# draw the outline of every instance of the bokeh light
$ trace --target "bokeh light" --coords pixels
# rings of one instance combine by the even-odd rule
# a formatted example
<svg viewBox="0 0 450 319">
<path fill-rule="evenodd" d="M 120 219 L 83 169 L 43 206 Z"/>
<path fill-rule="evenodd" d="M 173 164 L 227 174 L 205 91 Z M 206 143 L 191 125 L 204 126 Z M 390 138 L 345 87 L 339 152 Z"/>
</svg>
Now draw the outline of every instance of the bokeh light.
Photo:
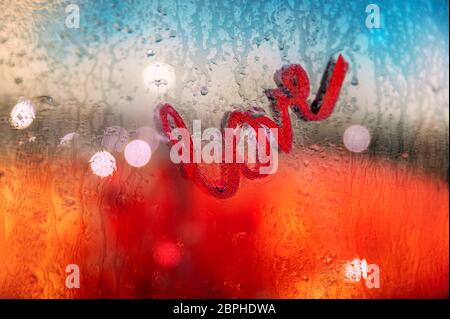
<svg viewBox="0 0 450 319">
<path fill-rule="evenodd" d="M 103 178 L 112 175 L 117 169 L 116 165 L 116 161 L 113 155 L 106 151 L 101 151 L 94 154 L 89 161 L 93 173 Z"/>
<path fill-rule="evenodd" d="M 132 140 L 125 148 L 124 155 L 126 160 L 128 164 L 134 167 L 142 167 L 146 165 L 150 160 L 152 152 L 150 147 L 145 141 L 141 140 Z"/>
<path fill-rule="evenodd" d="M 35 118 L 35 110 L 34 105 L 32 101 L 27 99 L 20 99 L 16 105 L 13 108 L 10 115 L 10 122 L 13 127 L 17 129 L 25 129 L 29 127 L 33 122 Z"/>
<path fill-rule="evenodd" d="M 171 65 L 159 62 L 148 65 L 143 72 L 143 76 L 144 86 L 148 89 L 153 93 L 164 93 L 175 85 L 176 76 L 174 69 Z"/>
<path fill-rule="evenodd" d="M 363 126 L 359 125 L 354 125 L 347 128 L 344 133 L 343 140 L 345 147 L 350 151 L 355 153 L 359 153 L 365 151 L 368 147 L 370 143 L 371 138 L 368 129 Z"/>
<path fill-rule="evenodd" d="M 170 268 L 178 266 L 181 260 L 182 254 L 181 248 L 177 244 L 170 241 L 162 241 L 155 246 L 154 252 L 153 256 L 155 260 L 160 266 Z"/>
</svg>

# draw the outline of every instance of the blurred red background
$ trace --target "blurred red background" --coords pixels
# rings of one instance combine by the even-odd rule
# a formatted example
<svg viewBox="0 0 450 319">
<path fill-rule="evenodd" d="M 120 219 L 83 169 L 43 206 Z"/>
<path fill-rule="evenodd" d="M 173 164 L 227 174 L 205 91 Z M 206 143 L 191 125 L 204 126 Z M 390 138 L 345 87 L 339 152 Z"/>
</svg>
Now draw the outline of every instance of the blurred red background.
<svg viewBox="0 0 450 319">
<path fill-rule="evenodd" d="M 238 193 L 228 200 L 220 200 L 203 193 L 192 183 L 182 178 L 177 166 L 167 161 L 168 149 L 164 147 L 145 168 L 131 168 L 122 157 L 117 158 L 118 171 L 111 177 L 100 179 L 67 152 L 50 161 L 47 157 L 21 159 L 18 155 L 11 165 L 1 167 L 0 270 L 0 297 L 85 298 L 167 298 L 178 297 L 211 298 L 225 297 L 236 298 L 373 298 L 448 297 L 448 183 L 419 171 L 402 159 L 396 162 L 364 155 L 349 154 L 337 146 L 323 147 L 316 146 L 297 150 L 291 155 L 281 154 L 278 173 L 258 181 L 243 180 Z M 344 264 L 355 257 L 380 266 L 381 288 L 368 289 L 363 282 L 347 282 L 344 273 Z M 80 265 L 81 289 L 65 288 L 65 266 L 72 263 Z"/>
</svg>

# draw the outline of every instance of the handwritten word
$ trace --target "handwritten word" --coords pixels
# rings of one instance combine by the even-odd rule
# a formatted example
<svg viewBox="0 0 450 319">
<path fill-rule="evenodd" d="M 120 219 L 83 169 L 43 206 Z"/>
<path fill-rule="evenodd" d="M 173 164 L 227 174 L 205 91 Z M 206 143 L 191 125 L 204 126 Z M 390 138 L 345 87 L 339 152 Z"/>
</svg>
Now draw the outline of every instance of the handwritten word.
<svg viewBox="0 0 450 319">
<path fill-rule="evenodd" d="M 331 60 L 328 64 L 315 100 L 310 104 L 306 101 L 310 94 L 310 82 L 307 74 L 301 65 L 296 64 L 285 66 L 275 73 L 274 78 L 278 88 L 264 91 L 271 101 L 275 121 L 265 116 L 256 116 L 250 112 L 235 111 L 228 114 L 228 118 L 224 127 L 236 129 L 245 126 L 251 127 L 260 135 L 258 128 L 273 129 L 278 129 L 278 142 L 279 150 L 287 153 L 292 150 L 293 132 L 289 114 L 289 106 L 303 119 L 307 121 L 318 121 L 328 118 L 332 113 L 337 100 L 349 65 L 340 54 L 336 61 Z M 249 179 L 263 178 L 269 174 L 260 173 L 261 162 L 257 161 L 251 168 L 247 163 L 227 163 L 224 159 L 220 165 L 220 181 L 210 181 L 197 164 L 191 159 L 188 163 L 179 163 L 183 176 L 193 182 L 205 192 L 218 198 L 224 199 L 229 198 L 237 192 L 240 182 L 240 173 Z M 174 128 L 187 130 L 186 124 L 178 113 L 171 105 L 166 103 L 159 106 L 156 111 L 156 117 L 164 134 L 170 138 L 170 134 Z M 236 154 L 236 135 L 231 145 L 226 145 L 223 154 Z M 189 137 L 190 158 L 193 159 L 193 140 Z M 172 146 L 178 142 L 173 139 L 169 139 Z"/>
</svg>

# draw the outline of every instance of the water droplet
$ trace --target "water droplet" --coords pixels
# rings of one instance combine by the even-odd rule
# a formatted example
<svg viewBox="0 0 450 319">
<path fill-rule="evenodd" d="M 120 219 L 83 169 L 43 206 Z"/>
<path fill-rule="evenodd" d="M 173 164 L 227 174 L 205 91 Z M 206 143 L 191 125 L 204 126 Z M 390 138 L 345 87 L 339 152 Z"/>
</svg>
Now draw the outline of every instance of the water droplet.
<svg viewBox="0 0 450 319">
<path fill-rule="evenodd" d="M 331 264 L 334 259 L 334 257 L 332 256 L 325 256 L 322 261 L 323 261 L 323 263 L 327 265 Z"/>
<path fill-rule="evenodd" d="M 68 145 L 72 140 L 73 142 L 73 139 L 76 133 L 74 132 L 70 132 L 72 133 L 69 133 L 63 136 L 60 141 L 60 145 L 63 146 Z"/>
<path fill-rule="evenodd" d="M 116 30 L 120 31 L 121 29 L 121 27 L 119 23 L 118 22 L 114 22 L 116 23 L 113 23 L 112 27 Z"/>
<path fill-rule="evenodd" d="M 201 95 L 205 96 L 206 95 L 208 94 L 208 88 L 206 86 L 202 86 L 204 87 L 201 87 L 200 91 Z"/>
<path fill-rule="evenodd" d="M 53 97 L 49 96 L 47 96 L 43 95 L 45 96 L 40 96 L 38 97 L 41 103 L 52 104 L 53 104 L 54 100 Z"/>
<path fill-rule="evenodd" d="M 315 144 L 314 144 L 309 147 L 309 148 L 314 151 L 319 152 L 323 151 L 322 150 L 322 149 L 319 145 Z"/>
</svg>

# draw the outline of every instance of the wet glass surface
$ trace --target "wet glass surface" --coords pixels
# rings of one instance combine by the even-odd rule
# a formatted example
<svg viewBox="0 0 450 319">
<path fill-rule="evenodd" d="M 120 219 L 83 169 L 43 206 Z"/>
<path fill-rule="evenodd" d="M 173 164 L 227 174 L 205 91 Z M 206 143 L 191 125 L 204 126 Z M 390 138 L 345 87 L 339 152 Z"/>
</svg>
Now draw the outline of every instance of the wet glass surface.
<svg viewBox="0 0 450 319">
<path fill-rule="evenodd" d="M 448 296 L 448 150 L 449 104 L 448 1 L 372 1 L 380 8 L 380 28 L 368 28 L 365 1 L 84 1 L 2 0 L 0 10 L 0 297 L 142 297 L 261 297 L 304 298 L 437 297 Z M 261 180 L 243 180 L 236 195 L 227 201 L 213 198 L 182 177 L 169 157 L 169 148 L 154 116 L 157 104 L 164 101 L 174 106 L 192 131 L 192 120 L 202 120 L 202 128 L 219 127 L 227 111 L 252 109 L 272 117 L 270 102 L 263 91 L 275 88 L 274 75 L 283 65 L 301 64 L 309 76 L 311 91 L 308 102 L 314 99 L 329 60 L 342 54 L 350 65 L 333 114 L 325 121 L 307 122 L 291 113 L 294 141 L 292 153 L 280 155 L 278 173 Z M 381 289 L 372 289 L 345 279 L 345 268 L 354 258 L 377 264 L 381 270 Z M 67 264 L 78 264 L 81 272 L 81 289 L 70 289 L 65 285 Z M 128 143 L 142 139 L 150 149 L 145 162 Z M 80 22 L 69 19 L 78 7 Z M 93 157 L 103 150 L 109 155 Z"/>
</svg>

